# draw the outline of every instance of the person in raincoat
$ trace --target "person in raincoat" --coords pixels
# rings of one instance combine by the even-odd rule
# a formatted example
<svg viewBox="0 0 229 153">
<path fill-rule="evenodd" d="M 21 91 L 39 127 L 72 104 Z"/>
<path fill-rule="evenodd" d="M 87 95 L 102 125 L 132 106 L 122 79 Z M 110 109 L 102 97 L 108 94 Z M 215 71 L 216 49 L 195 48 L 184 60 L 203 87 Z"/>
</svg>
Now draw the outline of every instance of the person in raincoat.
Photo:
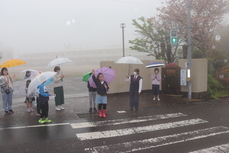
<svg viewBox="0 0 229 153">
<path fill-rule="evenodd" d="M 14 113 L 14 111 L 12 109 L 12 105 L 13 89 L 14 89 L 13 86 L 13 78 L 15 78 L 15 75 L 11 77 L 8 73 L 8 69 L 5 67 L 4 66 L 1 70 L 1 75 L 5 80 L 6 82 L 1 86 L 1 90 L 3 103 L 3 108 L 6 114 Z"/>
</svg>

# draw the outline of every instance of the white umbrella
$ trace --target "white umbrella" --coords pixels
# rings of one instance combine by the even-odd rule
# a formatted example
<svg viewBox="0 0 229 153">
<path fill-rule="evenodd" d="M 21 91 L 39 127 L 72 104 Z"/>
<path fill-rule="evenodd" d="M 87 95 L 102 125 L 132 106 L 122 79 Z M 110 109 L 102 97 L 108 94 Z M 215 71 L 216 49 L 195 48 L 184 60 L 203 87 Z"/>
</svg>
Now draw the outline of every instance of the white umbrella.
<svg viewBox="0 0 229 153">
<path fill-rule="evenodd" d="M 49 72 L 45 72 L 38 75 L 36 77 L 32 79 L 31 83 L 29 85 L 27 95 L 30 95 L 34 93 L 39 85 L 48 80 L 49 80 L 54 77 L 55 74 L 56 76 L 56 72 L 55 72 L 47 71 Z"/>
<path fill-rule="evenodd" d="M 24 69 L 26 70 L 22 70 L 19 75 L 21 79 L 22 78 L 23 79 L 24 78 L 27 71 L 30 71 L 31 73 L 31 74 L 36 71 L 38 70 L 30 69 Z"/>
<path fill-rule="evenodd" d="M 56 66 L 60 66 L 62 64 L 68 63 L 73 61 L 67 58 L 57 58 L 55 59 L 48 63 L 50 64 L 47 65 L 47 69 L 48 68 Z"/>
<path fill-rule="evenodd" d="M 130 64 L 143 64 L 143 62 L 139 59 L 135 57 L 131 56 L 125 56 L 127 57 L 123 57 L 119 59 L 116 63 L 119 64 L 129 64 L 128 73 L 129 75 L 130 73 Z"/>
<path fill-rule="evenodd" d="M 125 56 L 127 57 L 123 57 L 119 59 L 116 63 L 121 64 L 143 64 L 141 60 L 135 57 L 129 56 Z"/>
</svg>

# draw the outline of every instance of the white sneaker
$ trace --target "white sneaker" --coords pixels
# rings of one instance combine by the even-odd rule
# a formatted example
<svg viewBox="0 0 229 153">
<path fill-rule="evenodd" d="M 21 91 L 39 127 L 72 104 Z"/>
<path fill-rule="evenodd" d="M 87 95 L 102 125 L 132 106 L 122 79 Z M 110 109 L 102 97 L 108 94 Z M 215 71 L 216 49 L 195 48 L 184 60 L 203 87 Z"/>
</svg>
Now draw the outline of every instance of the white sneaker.
<svg viewBox="0 0 229 153">
<path fill-rule="evenodd" d="M 153 101 L 155 101 L 155 97 L 154 96 Z"/>
<path fill-rule="evenodd" d="M 158 100 L 159 101 L 160 101 L 159 97 Z"/>
<path fill-rule="evenodd" d="M 61 105 L 58 107 L 63 110 L 66 109 Z"/>
<path fill-rule="evenodd" d="M 57 106 L 55 109 L 58 111 L 59 110 L 60 110 L 62 109 Z"/>
</svg>

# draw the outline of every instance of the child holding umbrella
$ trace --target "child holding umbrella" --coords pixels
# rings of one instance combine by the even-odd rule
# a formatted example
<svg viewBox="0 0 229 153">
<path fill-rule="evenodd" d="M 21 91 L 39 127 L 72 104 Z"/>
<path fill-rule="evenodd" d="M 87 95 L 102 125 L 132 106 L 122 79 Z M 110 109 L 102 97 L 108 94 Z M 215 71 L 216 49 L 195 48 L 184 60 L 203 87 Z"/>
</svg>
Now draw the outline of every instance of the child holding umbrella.
<svg viewBox="0 0 229 153">
<path fill-rule="evenodd" d="M 97 88 L 97 92 L 95 102 L 96 104 L 97 102 L 98 106 L 99 117 L 106 117 L 106 113 L 107 99 L 107 92 L 109 89 L 108 85 L 106 81 L 104 81 L 104 77 L 102 73 L 100 73 L 97 75 L 97 79 L 95 76 L 95 72 L 93 68 L 92 73 L 92 78 L 94 82 L 95 83 Z"/>
</svg>

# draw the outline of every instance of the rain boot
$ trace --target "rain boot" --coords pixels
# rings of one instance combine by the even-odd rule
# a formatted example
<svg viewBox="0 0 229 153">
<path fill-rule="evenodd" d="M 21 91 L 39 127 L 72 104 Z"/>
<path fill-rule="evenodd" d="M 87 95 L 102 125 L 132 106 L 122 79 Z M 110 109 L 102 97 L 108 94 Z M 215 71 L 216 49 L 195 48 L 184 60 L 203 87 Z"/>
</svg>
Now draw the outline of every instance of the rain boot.
<svg viewBox="0 0 229 153">
<path fill-rule="evenodd" d="M 99 117 L 103 117 L 103 113 L 102 110 L 97 111 L 99 112 Z"/>
<path fill-rule="evenodd" d="M 105 111 L 104 109 L 102 114 L 104 118 L 108 117 L 106 115 L 106 109 Z"/>
</svg>

